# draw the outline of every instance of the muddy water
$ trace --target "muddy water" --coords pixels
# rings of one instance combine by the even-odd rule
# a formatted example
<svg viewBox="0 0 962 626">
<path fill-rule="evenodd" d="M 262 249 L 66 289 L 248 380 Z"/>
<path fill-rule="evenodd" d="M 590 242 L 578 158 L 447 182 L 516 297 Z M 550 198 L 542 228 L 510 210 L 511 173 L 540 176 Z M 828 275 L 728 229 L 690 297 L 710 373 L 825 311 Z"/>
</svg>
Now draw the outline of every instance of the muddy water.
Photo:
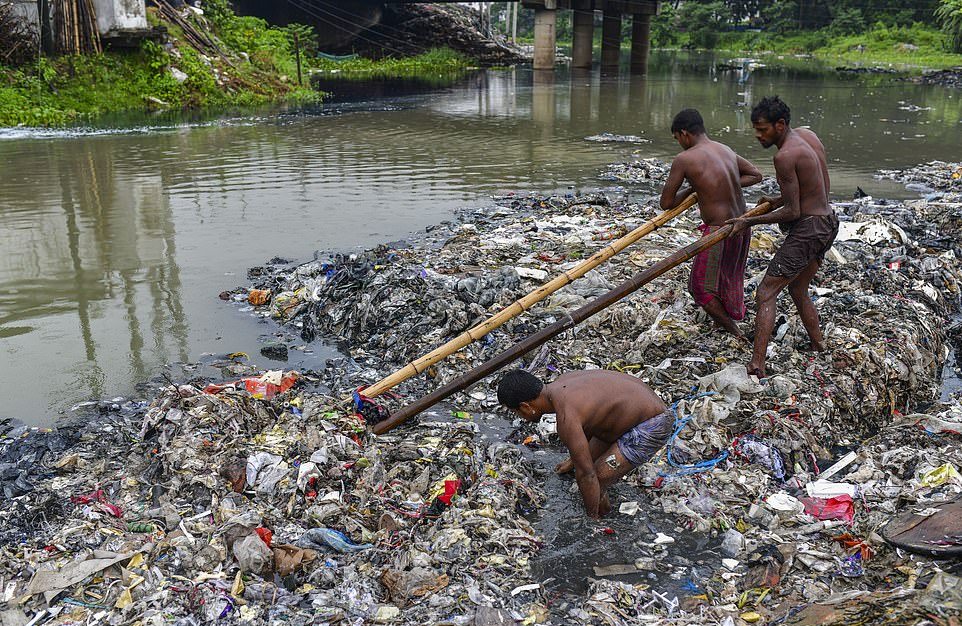
<svg viewBox="0 0 962 626">
<path fill-rule="evenodd" d="M 715 58 L 656 54 L 649 77 L 603 76 L 596 72 L 538 77 L 525 70 L 487 71 L 466 76 L 447 86 L 398 85 L 328 86 L 335 96 L 320 109 L 197 120 L 171 119 L 103 120 L 97 128 L 55 132 L 0 128 L 0 414 L 47 426 L 56 422 L 64 410 L 83 400 L 134 393 L 136 383 L 162 373 L 167 364 L 238 351 L 247 352 L 260 366 L 280 366 L 258 355 L 259 342 L 276 330 L 215 298 L 218 292 L 246 283 L 245 268 L 276 256 L 300 260 L 319 250 L 346 250 L 396 239 L 450 216 L 456 208 L 486 204 L 491 193 L 519 190 L 546 192 L 596 188 L 603 165 L 637 154 L 669 158 L 677 149 L 667 131 L 674 111 L 691 105 L 703 111 L 710 132 L 771 172 L 771 153 L 758 148 L 749 130 L 749 104 L 765 94 L 780 93 L 793 107 L 796 122 L 814 127 L 827 144 L 836 196 L 848 197 L 859 187 L 875 195 L 902 197 L 912 194 L 870 178 L 876 168 L 904 166 L 935 158 L 959 159 L 960 92 L 823 73 L 804 62 L 795 70 L 717 71 Z M 637 145 L 590 143 L 582 138 L 602 132 L 640 135 L 652 143 Z M 319 344 L 293 351 L 290 365 L 320 366 L 329 351 Z"/>
</svg>

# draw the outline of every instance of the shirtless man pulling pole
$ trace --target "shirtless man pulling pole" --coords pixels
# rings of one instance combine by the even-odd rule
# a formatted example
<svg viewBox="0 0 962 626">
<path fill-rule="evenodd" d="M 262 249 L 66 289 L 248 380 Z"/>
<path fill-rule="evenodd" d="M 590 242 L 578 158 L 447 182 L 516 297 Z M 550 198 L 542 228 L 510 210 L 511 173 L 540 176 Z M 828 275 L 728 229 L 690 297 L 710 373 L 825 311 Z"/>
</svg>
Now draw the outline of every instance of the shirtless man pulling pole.
<svg viewBox="0 0 962 626">
<path fill-rule="evenodd" d="M 736 233 L 757 224 L 778 223 L 783 230 L 787 230 L 787 236 L 776 252 L 756 293 L 757 309 L 753 356 L 747 371 L 761 378 L 766 375 L 766 353 L 773 330 L 778 294 L 787 286 L 811 342 L 811 348 L 817 352 L 825 349 L 817 312 L 809 294 L 810 283 L 838 233 L 839 221 L 829 203 L 830 183 L 824 147 L 813 131 L 790 128 L 790 108 L 776 96 L 764 98 L 753 110 L 751 117 L 756 137 L 764 148 L 776 146 L 774 166 L 785 206 L 768 214 L 751 218 L 737 217 L 728 220 Z"/>
<path fill-rule="evenodd" d="M 678 204 L 693 191 L 697 193 L 698 203 L 703 224 L 699 229 L 704 236 L 724 226 L 729 219 L 739 217 L 745 213 L 746 205 L 741 189 L 761 182 L 763 176 L 755 166 L 728 147 L 709 138 L 701 115 L 695 109 L 686 109 L 676 114 L 671 128 L 672 134 L 683 150 L 674 160 L 660 200 L 661 209 L 666 210 Z M 750 242 L 750 230 L 746 228 L 738 234 L 734 234 L 724 242 L 700 253 L 693 262 L 688 288 L 693 298 L 718 325 L 737 337 L 744 338 L 735 321 L 745 318 L 744 277 Z M 687 179 L 690 188 L 680 188 Z"/>
</svg>

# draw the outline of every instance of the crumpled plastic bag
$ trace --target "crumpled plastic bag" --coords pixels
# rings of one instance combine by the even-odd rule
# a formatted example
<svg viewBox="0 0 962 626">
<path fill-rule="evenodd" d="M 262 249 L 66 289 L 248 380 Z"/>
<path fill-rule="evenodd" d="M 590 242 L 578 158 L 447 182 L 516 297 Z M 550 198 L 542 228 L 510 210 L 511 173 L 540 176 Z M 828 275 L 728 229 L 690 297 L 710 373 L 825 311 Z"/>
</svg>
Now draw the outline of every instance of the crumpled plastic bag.
<svg viewBox="0 0 962 626">
<path fill-rule="evenodd" d="M 408 571 L 400 571 L 393 569 L 386 569 L 380 577 L 380 581 L 388 591 L 389 598 L 400 607 L 407 605 L 413 597 L 421 597 L 440 590 L 448 586 L 450 580 L 446 574 L 441 574 L 429 568 L 421 567 L 415 567 Z"/>
<path fill-rule="evenodd" d="M 347 536 L 340 532 L 329 528 L 315 528 L 307 531 L 300 537 L 296 543 L 297 547 L 309 548 L 315 550 L 326 552 L 328 548 L 332 548 L 337 551 L 343 553 L 359 552 L 373 547 L 373 543 L 357 544 L 350 540 Z"/>
<path fill-rule="evenodd" d="M 820 520 L 843 520 L 851 524 L 854 520 L 855 511 L 853 499 L 847 495 L 841 495 L 839 496 L 827 499 L 806 497 L 798 498 L 805 506 L 804 512 Z"/>
<path fill-rule="evenodd" d="M 254 486 L 258 493 L 270 494 L 275 492 L 279 482 L 285 478 L 291 470 L 288 465 L 280 456 L 264 452 L 258 452 L 247 458 L 246 478 L 248 486 Z"/>
<path fill-rule="evenodd" d="M 250 572 L 260 575 L 270 572 L 274 565 L 274 553 L 257 533 L 252 533 L 237 540 L 233 545 L 232 552 L 242 571 Z"/>
<path fill-rule="evenodd" d="M 723 403 L 732 407 L 740 401 L 742 393 L 752 394 L 761 392 L 764 388 L 759 382 L 748 375 L 746 366 L 742 364 L 733 364 L 717 372 L 698 379 L 700 392 L 715 391 L 724 399 Z"/>
</svg>

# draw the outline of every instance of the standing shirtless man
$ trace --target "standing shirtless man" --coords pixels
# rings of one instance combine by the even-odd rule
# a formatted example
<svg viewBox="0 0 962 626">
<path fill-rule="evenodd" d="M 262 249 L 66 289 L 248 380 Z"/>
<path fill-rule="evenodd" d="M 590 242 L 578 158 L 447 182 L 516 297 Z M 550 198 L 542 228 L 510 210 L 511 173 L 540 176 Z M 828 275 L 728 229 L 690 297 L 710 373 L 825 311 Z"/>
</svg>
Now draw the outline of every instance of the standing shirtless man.
<svg viewBox="0 0 962 626">
<path fill-rule="evenodd" d="M 741 189 L 759 183 L 763 178 L 758 169 L 727 146 L 712 140 L 706 133 L 702 117 L 696 109 L 685 109 L 675 116 L 671 128 L 672 134 L 683 150 L 674 160 L 660 200 L 661 209 L 667 210 L 681 203 L 692 191 L 696 192 L 703 225 L 698 228 L 704 236 L 724 226 L 728 220 L 745 214 L 746 205 Z M 745 337 L 735 322 L 745 316 L 744 278 L 751 237 L 749 228 L 698 254 L 693 263 L 688 288 L 694 300 L 720 326 L 737 337 Z M 680 188 L 686 179 L 690 187 Z"/>
<path fill-rule="evenodd" d="M 830 183 L 824 147 L 814 132 L 807 129 L 791 129 L 790 124 L 790 108 L 776 96 L 764 98 L 753 110 L 751 117 L 756 137 L 764 148 L 776 146 L 774 166 L 785 206 L 768 214 L 751 218 L 737 217 L 727 221 L 733 225 L 733 234 L 756 224 L 778 223 L 783 230 L 787 230 L 787 236 L 774 255 L 767 272 L 757 290 L 757 311 L 753 356 L 747 371 L 761 378 L 766 375 L 766 355 L 774 325 L 777 295 L 787 286 L 815 351 L 825 350 L 818 315 L 809 294 L 809 285 L 838 233 L 839 222 L 829 202 Z"/>
</svg>

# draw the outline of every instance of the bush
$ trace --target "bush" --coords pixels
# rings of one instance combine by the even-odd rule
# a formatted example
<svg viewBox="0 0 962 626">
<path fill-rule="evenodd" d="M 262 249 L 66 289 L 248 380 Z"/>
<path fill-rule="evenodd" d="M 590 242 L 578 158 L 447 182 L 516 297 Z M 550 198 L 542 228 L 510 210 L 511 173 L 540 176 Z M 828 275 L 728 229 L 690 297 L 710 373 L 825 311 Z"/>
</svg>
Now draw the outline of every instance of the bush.
<svg viewBox="0 0 962 626">
<path fill-rule="evenodd" d="M 962 0 L 942 0 L 936 11 L 936 17 L 944 32 L 949 36 L 951 44 L 952 51 L 958 53 L 962 53 Z"/>
<path fill-rule="evenodd" d="M 843 8 L 837 10 L 834 14 L 832 23 L 828 30 L 834 35 L 845 35 L 859 33 L 864 31 L 866 27 L 866 22 L 860 9 L 856 8 Z"/>
</svg>

